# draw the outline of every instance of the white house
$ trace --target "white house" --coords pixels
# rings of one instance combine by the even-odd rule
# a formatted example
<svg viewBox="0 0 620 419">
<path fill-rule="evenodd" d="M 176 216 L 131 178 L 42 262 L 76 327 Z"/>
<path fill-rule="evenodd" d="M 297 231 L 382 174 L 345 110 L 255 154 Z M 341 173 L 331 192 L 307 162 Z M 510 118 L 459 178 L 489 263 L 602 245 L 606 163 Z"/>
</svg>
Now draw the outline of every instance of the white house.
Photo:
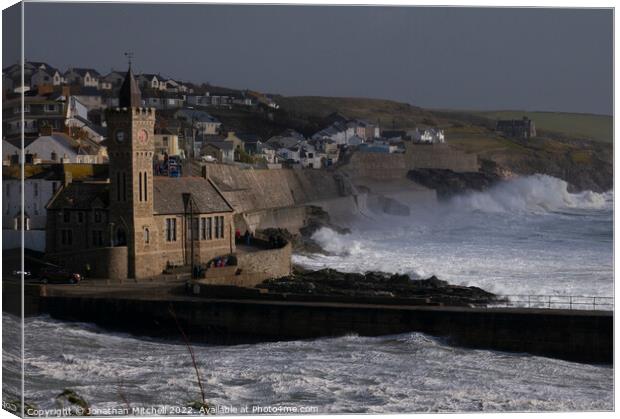
<svg viewBox="0 0 620 419">
<path fill-rule="evenodd" d="M 271 145 L 263 143 L 259 146 L 258 151 L 255 155 L 256 157 L 263 158 L 269 164 L 273 165 L 279 163 L 279 161 L 276 150 Z"/>
<path fill-rule="evenodd" d="M 52 133 L 52 135 L 42 136 L 26 142 L 24 153 L 27 163 L 29 158 L 34 163 L 87 163 L 94 164 L 107 162 L 107 151 L 105 147 L 98 145 L 95 141 L 88 139 L 76 140 L 63 133 Z M 3 140 L 3 159 L 10 161 L 16 153 L 20 156 L 20 161 L 22 160 L 20 150 L 18 147 L 19 144 L 12 141 Z"/>
<path fill-rule="evenodd" d="M 203 156 L 210 156 L 216 159 L 221 162 L 226 163 L 233 163 L 235 158 L 235 154 L 234 143 L 230 141 L 221 140 L 217 141 L 208 141 L 202 145 L 201 154 Z"/>
<path fill-rule="evenodd" d="M 24 248 L 45 252 L 45 232 L 47 217 L 45 206 L 63 183 L 63 177 L 57 171 L 47 170 L 24 179 L 23 183 L 24 193 Z M 21 232 L 21 181 L 19 177 L 13 178 L 6 176 L 2 180 L 3 200 L 2 216 L 3 238 L 3 249 L 19 248 L 21 244 L 20 238 Z"/>
<path fill-rule="evenodd" d="M 99 126 L 88 120 L 88 108 L 74 96 L 69 96 L 68 100 L 68 104 L 66 107 L 66 114 L 65 125 L 73 129 L 75 128 L 81 130 L 87 134 L 89 138 L 97 143 L 101 143 L 105 138 L 105 130 L 103 127 Z"/>
<path fill-rule="evenodd" d="M 347 138 L 347 145 L 352 147 L 357 146 L 364 143 L 365 141 L 364 139 L 357 135 L 350 136 L 352 137 Z"/>
<path fill-rule="evenodd" d="M 76 84 L 80 85 L 84 87 L 88 87 L 99 88 L 99 80 L 101 76 L 97 71 L 93 69 L 83 68 L 70 68 L 64 75 L 65 81 L 69 84 Z"/>
<path fill-rule="evenodd" d="M 221 123 L 215 118 L 203 111 L 192 109 L 179 109 L 174 115 L 175 118 L 190 124 L 199 131 L 200 134 L 209 135 L 214 135 L 218 134 Z"/>
<path fill-rule="evenodd" d="M 322 161 L 326 156 L 319 153 L 313 146 L 308 144 L 304 144 L 301 149 L 299 155 L 299 163 L 305 168 L 309 168 L 320 169 L 322 166 Z"/>
<path fill-rule="evenodd" d="M 62 76 L 59 71 L 50 67 L 41 67 L 32 73 L 30 81 L 30 86 L 34 88 L 35 87 L 43 85 L 48 85 L 59 86 L 65 80 Z"/>
<path fill-rule="evenodd" d="M 137 81 L 141 88 L 149 88 L 155 90 L 160 90 L 160 82 L 162 82 L 165 88 L 165 81 L 161 81 L 157 75 L 153 74 L 142 74 L 137 77 Z"/>
<path fill-rule="evenodd" d="M 100 89 L 105 90 L 110 90 L 117 87 L 121 86 L 125 76 L 123 72 L 112 70 L 110 73 L 100 79 Z"/>
<path fill-rule="evenodd" d="M 143 102 L 145 107 L 150 107 L 158 109 L 177 109 L 183 107 L 184 103 L 183 98 L 173 97 L 144 97 Z"/>
<path fill-rule="evenodd" d="M 354 125 L 346 124 L 340 122 L 336 122 L 330 126 L 316 133 L 311 137 L 314 139 L 329 139 L 333 141 L 339 145 L 344 145 L 348 143 L 348 138 L 353 137 L 356 133 L 356 129 Z"/>
<path fill-rule="evenodd" d="M 434 128 L 420 129 L 416 128 L 415 130 L 411 131 L 409 135 L 410 135 L 413 141 L 421 143 L 436 144 L 445 143 L 445 138 L 444 131 L 440 129 Z"/>
</svg>

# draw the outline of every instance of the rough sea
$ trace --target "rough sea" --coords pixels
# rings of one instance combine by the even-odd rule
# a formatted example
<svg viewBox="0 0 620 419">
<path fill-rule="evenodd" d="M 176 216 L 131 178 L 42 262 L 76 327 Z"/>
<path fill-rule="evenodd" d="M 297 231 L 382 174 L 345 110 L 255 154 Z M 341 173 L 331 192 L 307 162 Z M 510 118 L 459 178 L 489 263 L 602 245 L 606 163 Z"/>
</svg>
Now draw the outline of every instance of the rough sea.
<svg viewBox="0 0 620 419">
<path fill-rule="evenodd" d="M 208 403 L 221 409 L 248 409 L 248 414 L 260 408 L 303 408 L 312 413 L 366 412 L 371 413 L 513 411 L 613 410 L 613 367 L 583 364 L 536 356 L 452 347 L 440 339 L 417 333 L 406 334 L 370 338 L 353 335 L 324 339 L 229 346 L 193 345 Z M 586 192 L 571 195 L 562 180 L 538 175 L 505 182 L 486 192 L 465 194 L 444 202 L 420 206 L 408 217 L 373 215 L 351 219 L 351 234 L 341 235 L 325 228 L 314 235 L 332 255 L 295 255 L 294 262 L 310 268 L 330 267 L 347 271 L 378 270 L 405 273 L 417 278 L 434 275 L 453 283 L 478 286 L 504 295 L 613 296 L 613 194 Z M 188 413 L 180 408 L 201 397 L 188 349 L 180 342 L 156 340 L 105 331 L 91 324 L 61 322 L 42 316 L 26 319 L 25 342 L 26 401 L 42 409 L 55 408 L 55 396 L 68 387 L 84 397 L 94 409 L 151 408 L 168 413 Z M 19 395 L 19 348 L 20 320 L 5 313 L 3 317 L 3 392 L 5 400 Z"/>
</svg>

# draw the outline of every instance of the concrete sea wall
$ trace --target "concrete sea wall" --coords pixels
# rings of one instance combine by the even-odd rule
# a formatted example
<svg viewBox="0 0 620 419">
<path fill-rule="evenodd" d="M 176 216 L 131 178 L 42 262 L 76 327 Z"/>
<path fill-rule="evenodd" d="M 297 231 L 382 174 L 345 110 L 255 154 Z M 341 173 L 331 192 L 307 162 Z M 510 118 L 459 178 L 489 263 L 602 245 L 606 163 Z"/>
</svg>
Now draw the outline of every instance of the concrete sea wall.
<svg viewBox="0 0 620 419">
<path fill-rule="evenodd" d="M 178 337 L 179 333 L 170 312 L 172 308 L 187 336 L 194 341 L 216 341 L 227 343 L 268 340 L 283 340 L 345 335 L 349 333 L 371 336 L 416 332 L 447 338 L 450 343 L 468 347 L 527 353 L 576 361 L 613 364 L 613 313 L 572 310 L 494 309 L 456 307 L 401 306 L 315 302 L 207 299 L 198 297 L 167 299 L 92 298 L 84 297 L 49 297 L 44 299 L 44 309 L 56 318 L 93 322 L 115 329 L 126 330 L 141 334 Z"/>
</svg>

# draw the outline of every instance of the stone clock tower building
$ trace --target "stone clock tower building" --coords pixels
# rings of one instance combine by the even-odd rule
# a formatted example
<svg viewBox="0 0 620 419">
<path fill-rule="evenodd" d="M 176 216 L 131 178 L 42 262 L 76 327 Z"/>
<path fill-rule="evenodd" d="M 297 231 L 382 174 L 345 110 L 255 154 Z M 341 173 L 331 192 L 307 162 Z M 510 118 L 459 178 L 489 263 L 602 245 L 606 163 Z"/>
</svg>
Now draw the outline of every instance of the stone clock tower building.
<svg viewBox="0 0 620 419">
<path fill-rule="evenodd" d="M 155 109 L 142 107 L 141 94 L 130 66 L 119 94 L 119 107 L 108 110 L 106 115 L 108 134 L 108 153 L 110 160 L 109 174 L 110 180 L 109 200 L 110 204 L 110 220 L 113 237 L 112 242 L 117 246 L 128 245 L 128 269 L 130 273 L 136 273 L 136 260 L 147 250 L 141 244 L 146 241 L 150 243 L 157 236 L 153 218 L 153 170 Z"/>
<path fill-rule="evenodd" d="M 116 279 L 153 277 L 161 274 L 169 266 L 194 266 L 208 263 L 215 258 L 235 254 L 233 208 L 220 191 L 206 176 L 192 176 L 190 172 L 179 178 L 153 175 L 155 109 L 142 107 L 141 94 L 130 66 L 119 94 L 119 107 L 108 109 L 106 115 L 108 135 L 106 141 L 109 159 L 109 179 L 67 183 L 62 187 L 47 205 L 48 212 L 46 234 L 47 257 L 52 261 L 80 272 L 88 270 L 91 277 Z"/>
</svg>

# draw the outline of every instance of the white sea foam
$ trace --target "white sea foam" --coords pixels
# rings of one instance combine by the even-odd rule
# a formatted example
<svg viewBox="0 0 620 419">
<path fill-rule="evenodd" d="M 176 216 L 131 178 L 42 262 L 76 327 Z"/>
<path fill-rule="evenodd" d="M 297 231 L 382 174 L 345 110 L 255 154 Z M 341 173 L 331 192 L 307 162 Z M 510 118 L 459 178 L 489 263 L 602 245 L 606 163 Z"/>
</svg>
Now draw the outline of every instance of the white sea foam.
<svg viewBox="0 0 620 419">
<path fill-rule="evenodd" d="M 211 404 L 239 406 L 250 405 L 317 406 L 320 413 L 371 412 L 477 411 L 592 410 L 611 409 L 613 405 L 613 368 L 580 364 L 539 357 L 451 347 L 441 340 L 417 333 L 380 337 L 349 336 L 311 340 L 230 346 L 194 345 L 194 351 L 203 380 L 207 400 Z M 124 406 L 122 394 L 133 407 L 178 406 L 200 397 L 191 360 L 184 345 L 106 333 L 91 326 L 67 324 L 44 318 L 26 320 L 26 400 L 42 408 L 54 408 L 54 397 L 65 388 L 71 388 L 86 399 L 93 408 L 118 408 Z M 21 383 L 12 375 L 5 375 L 5 395 L 19 390 Z M 19 321 L 5 316 L 2 320 L 7 334 L 19 332 Z"/>
<path fill-rule="evenodd" d="M 463 210 L 477 210 L 485 212 L 508 212 L 533 213 L 550 212 L 565 209 L 604 209 L 608 206 L 610 193 L 597 193 L 590 191 L 575 193 L 568 192 L 568 185 L 565 181 L 549 176 L 540 174 L 504 181 L 484 192 L 473 192 L 453 197 L 450 203 L 457 208 Z"/>
<path fill-rule="evenodd" d="M 329 228 L 322 227 L 312 235 L 312 239 L 318 243 L 324 249 L 330 253 L 338 255 L 354 255 L 358 254 L 362 251 L 361 242 L 356 240 L 349 239 L 346 235 L 342 235 Z"/>
<path fill-rule="evenodd" d="M 409 274 L 414 277 L 426 277 L 433 275 L 457 284 L 475 285 L 500 294 L 542 294 L 611 296 L 613 291 L 612 220 L 613 193 L 568 193 L 566 182 L 547 176 L 537 175 L 505 182 L 485 192 L 468 193 L 414 213 L 409 217 L 383 215 L 372 220 L 364 218 L 351 223 L 352 234 L 341 235 L 328 229 L 321 230 L 315 239 L 330 251 L 329 255 L 294 255 L 294 262 L 313 269 L 328 267 L 353 272 L 372 270 Z"/>
</svg>

